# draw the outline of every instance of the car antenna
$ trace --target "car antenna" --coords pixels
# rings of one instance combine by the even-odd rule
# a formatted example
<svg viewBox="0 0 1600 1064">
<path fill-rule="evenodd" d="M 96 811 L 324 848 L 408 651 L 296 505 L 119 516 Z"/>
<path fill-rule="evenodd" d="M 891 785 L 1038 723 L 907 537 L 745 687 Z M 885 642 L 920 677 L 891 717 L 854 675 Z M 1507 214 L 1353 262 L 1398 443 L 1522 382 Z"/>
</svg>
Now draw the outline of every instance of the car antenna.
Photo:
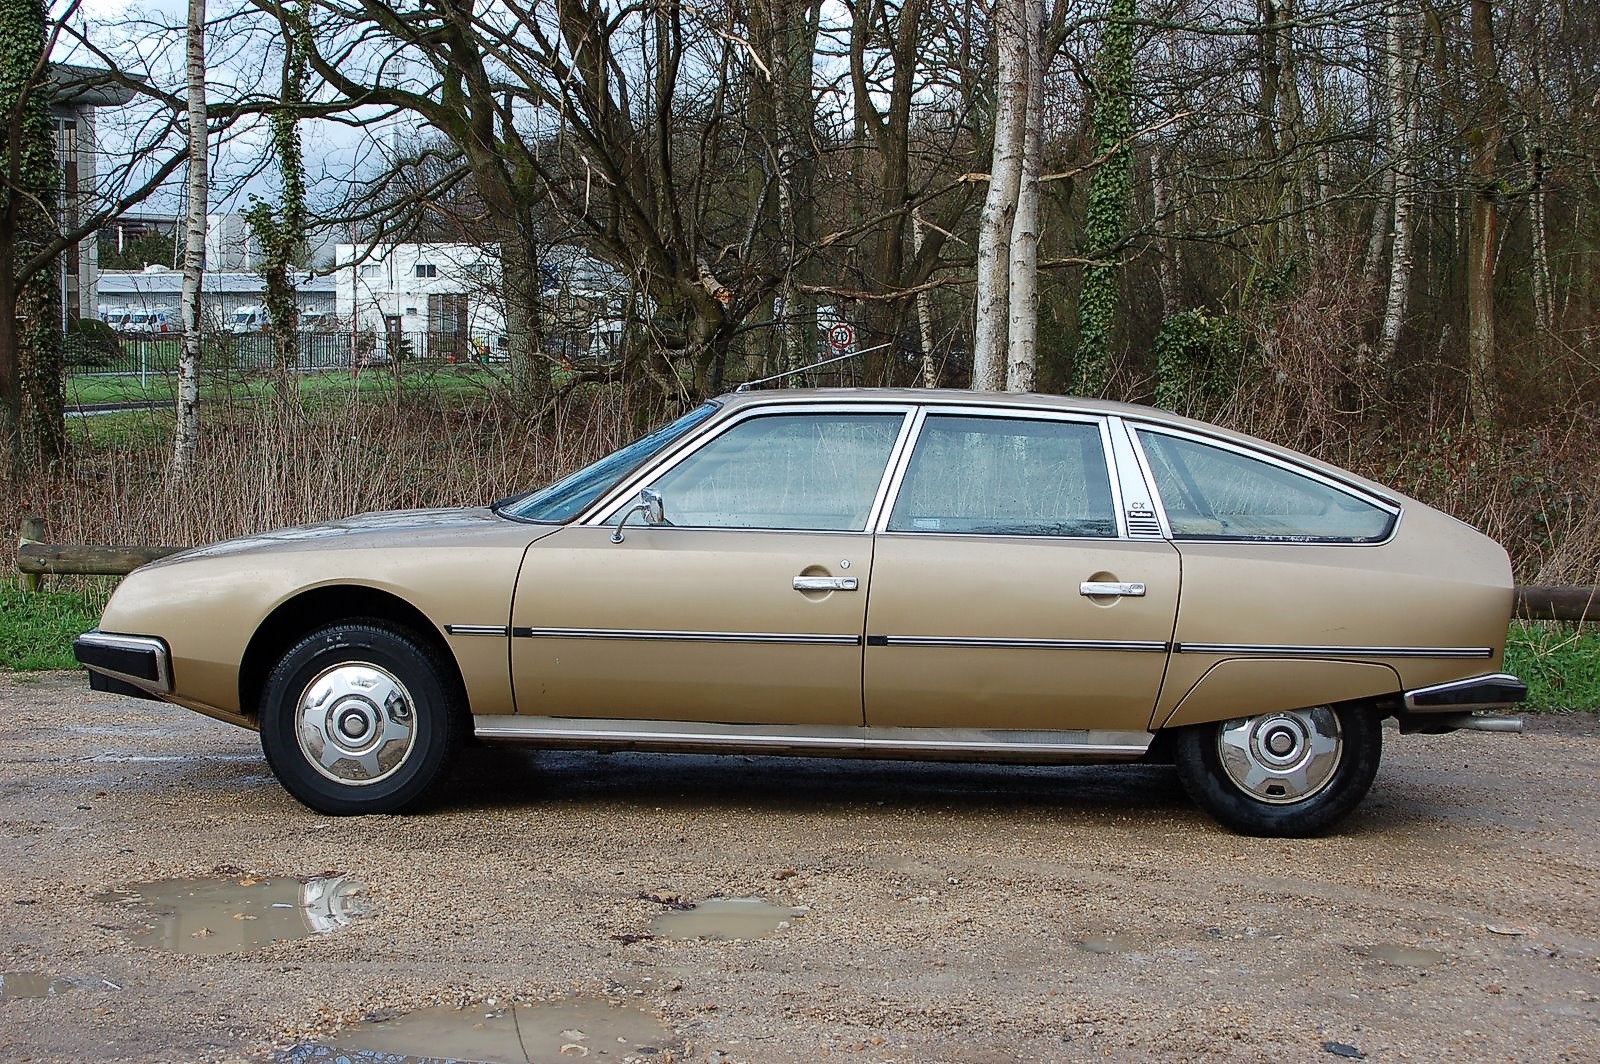
<svg viewBox="0 0 1600 1064">
<path fill-rule="evenodd" d="M 741 383 L 734 389 L 735 393 L 743 392 L 764 384 L 869 353 L 891 346 L 892 340 L 865 349 L 836 356 L 805 366 L 785 371 L 766 377 Z"/>
</svg>

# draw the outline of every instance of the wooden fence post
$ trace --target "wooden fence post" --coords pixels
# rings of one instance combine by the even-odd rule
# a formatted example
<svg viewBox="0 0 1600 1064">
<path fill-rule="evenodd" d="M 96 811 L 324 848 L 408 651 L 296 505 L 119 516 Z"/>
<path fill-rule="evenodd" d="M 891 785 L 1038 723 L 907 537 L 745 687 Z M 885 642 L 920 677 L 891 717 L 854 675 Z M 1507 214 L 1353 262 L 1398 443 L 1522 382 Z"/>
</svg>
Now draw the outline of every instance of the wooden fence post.
<svg viewBox="0 0 1600 1064">
<path fill-rule="evenodd" d="M 41 518 L 34 516 L 23 516 L 19 540 L 19 549 L 23 544 L 44 542 L 45 524 Z M 42 577 L 35 573 L 22 573 L 21 578 L 21 585 L 24 591 L 39 591 Z"/>
</svg>

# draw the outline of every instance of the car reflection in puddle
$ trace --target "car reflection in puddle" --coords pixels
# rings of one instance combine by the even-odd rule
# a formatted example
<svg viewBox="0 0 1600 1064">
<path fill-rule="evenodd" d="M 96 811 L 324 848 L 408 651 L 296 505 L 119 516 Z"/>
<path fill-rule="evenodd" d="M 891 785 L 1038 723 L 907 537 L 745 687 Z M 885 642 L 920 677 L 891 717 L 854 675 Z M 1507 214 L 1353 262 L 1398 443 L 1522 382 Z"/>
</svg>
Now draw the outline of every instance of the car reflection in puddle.
<svg viewBox="0 0 1600 1064">
<path fill-rule="evenodd" d="M 52 998 L 71 991 L 87 989 L 120 989 L 107 981 L 60 977 L 32 971 L 0 972 L 0 1003 L 18 1000 Z"/>
<path fill-rule="evenodd" d="M 681 940 L 749 940 L 765 937 L 788 927 L 792 919 L 804 917 L 809 910 L 771 905 L 759 898 L 712 898 L 692 906 L 661 913 L 652 920 L 651 930 L 656 937 Z"/>
<path fill-rule="evenodd" d="M 281 1064 L 428 1064 L 441 1061 L 487 1064 L 526 1064 L 562 1060 L 675 1059 L 688 1051 L 684 1040 L 653 1015 L 636 1006 L 596 999 L 571 999 L 559 1001 L 462 1010 L 440 1005 L 391 1018 L 363 1022 L 341 1030 L 321 1043 L 298 1045 L 277 1057 Z"/>
<path fill-rule="evenodd" d="M 301 880 L 287 877 L 257 878 L 245 876 L 208 879 L 177 879 L 140 883 L 100 895 L 99 900 L 115 903 L 142 914 L 149 922 L 128 932 L 132 941 L 191 955 L 214 955 L 244 951 L 276 941 L 301 938 L 345 928 L 366 914 L 363 885 L 344 876 L 325 876 Z"/>
</svg>

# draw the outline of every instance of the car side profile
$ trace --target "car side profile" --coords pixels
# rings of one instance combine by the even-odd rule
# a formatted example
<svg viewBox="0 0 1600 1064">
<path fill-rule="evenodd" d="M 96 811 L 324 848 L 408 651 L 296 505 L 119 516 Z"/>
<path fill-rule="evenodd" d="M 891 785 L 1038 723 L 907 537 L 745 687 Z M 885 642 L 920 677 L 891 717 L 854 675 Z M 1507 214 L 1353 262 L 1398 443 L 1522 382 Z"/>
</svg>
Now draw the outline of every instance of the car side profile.
<svg viewBox="0 0 1600 1064">
<path fill-rule="evenodd" d="M 95 687 L 163 699 L 259 732 L 266 758 L 285 787 L 310 808 L 340 815 L 409 809 L 438 781 L 464 737 L 556 747 L 1046 763 L 1171 760 L 1196 803 L 1237 832 L 1297 836 L 1326 831 L 1358 804 L 1375 778 L 1388 716 L 1404 731 L 1517 730 L 1516 720 L 1484 715 L 1523 699 L 1524 685 L 1500 671 L 1514 589 L 1507 554 L 1489 538 L 1416 500 L 1290 450 L 1150 408 L 1061 397 L 925 390 L 779 390 L 722 396 L 555 484 L 485 507 L 371 514 L 204 546 L 141 568 L 125 579 L 76 651 Z"/>
</svg>

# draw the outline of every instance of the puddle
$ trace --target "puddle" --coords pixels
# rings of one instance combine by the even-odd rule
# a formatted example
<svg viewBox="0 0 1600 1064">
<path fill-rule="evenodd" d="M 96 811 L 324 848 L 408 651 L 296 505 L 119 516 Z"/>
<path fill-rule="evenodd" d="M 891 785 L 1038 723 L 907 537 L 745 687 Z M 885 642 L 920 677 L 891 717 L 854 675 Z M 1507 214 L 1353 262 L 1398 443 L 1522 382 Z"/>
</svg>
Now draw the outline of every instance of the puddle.
<svg viewBox="0 0 1600 1064">
<path fill-rule="evenodd" d="M 1420 968 L 1430 967 L 1445 960 L 1447 956 L 1441 952 L 1429 949 L 1387 943 L 1363 947 L 1357 950 L 1359 954 L 1396 966 Z"/>
<path fill-rule="evenodd" d="M 297 1046 L 277 1058 L 284 1064 L 315 1064 L 341 1062 L 352 1064 L 411 1064 L 438 1061 L 526 1064 L 549 1061 L 646 1059 L 660 1055 L 678 1056 L 688 1051 L 684 1039 L 640 1007 L 589 999 L 574 999 L 554 1002 L 461 1010 L 442 1005 L 388 1019 L 360 1023 L 340 1031 L 320 1044 Z"/>
<path fill-rule="evenodd" d="M 134 884 L 125 889 L 101 894 L 98 900 L 114 902 L 147 917 L 147 925 L 129 932 L 132 941 L 192 955 L 215 955 L 247 950 L 273 942 L 339 930 L 365 915 L 364 886 L 343 876 L 313 878 L 306 881 L 284 877 L 264 879 L 230 877 L 219 879 L 178 879 Z"/>
<path fill-rule="evenodd" d="M 98 982 L 50 976 L 39 972 L 0 972 L 0 1003 L 23 999 L 38 999 L 54 997 L 71 991 L 99 986 Z"/>
<path fill-rule="evenodd" d="M 1087 935 L 1079 941 L 1079 947 L 1085 952 L 1098 955 L 1122 954 L 1136 951 L 1136 944 L 1126 936 L 1115 934 Z"/>
<path fill-rule="evenodd" d="M 651 929 L 657 937 L 682 940 L 747 940 L 765 937 L 788 926 L 792 919 L 803 917 L 807 910 L 771 905 L 758 898 L 712 898 L 688 908 L 661 913 L 652 920 Z"/>
</svg>

